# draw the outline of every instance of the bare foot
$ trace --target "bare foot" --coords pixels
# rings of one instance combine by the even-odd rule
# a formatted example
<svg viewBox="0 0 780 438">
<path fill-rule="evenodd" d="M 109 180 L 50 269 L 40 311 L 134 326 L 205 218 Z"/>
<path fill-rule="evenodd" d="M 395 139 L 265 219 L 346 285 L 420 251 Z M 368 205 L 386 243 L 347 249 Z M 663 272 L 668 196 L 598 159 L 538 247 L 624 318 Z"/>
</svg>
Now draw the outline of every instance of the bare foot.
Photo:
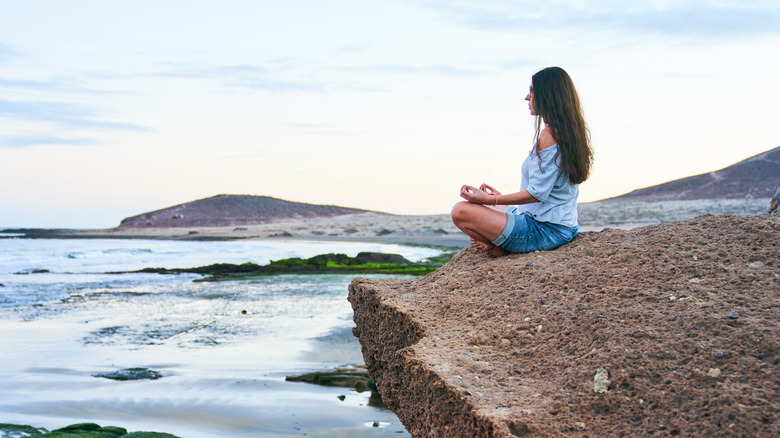
<svg viewBox="0 0 780 438">
<path fill-rule="evenodd" d="M 480 250 L 485 251 L 489 249 L 488 246 L 494 246 L 491 244 L 485 243 L 477 240 L 473 238 L 470 239 L 471 243 L 471 247 L 473 247 Z"/>
<path fill-rule="evenodd" d="M 479 241 L 471 237 L 471 246 L 484 252 L 487 257 L 491 258 L 495 258 L 503 256 L 509 254 L 506 250 L 491 243 L 487 243 Z"/>
<path fill-rule="evenodd" d="M 492 248 L 488 249 L 485 250 L 485 254 L 489 257 L 492 258 L 496 258 L 504 256 L 508 254 L 508 251 L 500 247 L 491 244 Z"/>
</svg>

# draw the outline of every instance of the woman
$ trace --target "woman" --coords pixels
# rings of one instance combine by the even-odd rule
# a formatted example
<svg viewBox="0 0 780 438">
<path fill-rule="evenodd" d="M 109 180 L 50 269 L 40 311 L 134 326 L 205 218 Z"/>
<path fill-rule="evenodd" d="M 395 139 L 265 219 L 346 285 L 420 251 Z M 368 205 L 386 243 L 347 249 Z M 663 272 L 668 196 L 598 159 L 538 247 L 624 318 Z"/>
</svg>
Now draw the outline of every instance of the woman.
<svg viewBox="0 0 780 438">
<path fill-rule="evenodd" d="M 530 114 L 536 117 L 534 145 L 521 167 L 522 174 L 520 192 L 503 194 L 485 183 L 478 188 L 467 185 L 462 186 L 460 194 L 467 202 L 462 201 L 455 205 L 451 214 L 454 224 L 471 238 L 472 245 L 484 250 L 489 256 L 496 257 L 510 252 L 519 253 L 553 249 L 571 241 L 578 233 L 577 202 L 579 184 L 588 179 L 593 159 L 593 152 L 576 90 L 568 74 L 560 67 L 548 67 L 534 74 L 529 92 L 525 99 L 529 102 Z"/>
</svg>

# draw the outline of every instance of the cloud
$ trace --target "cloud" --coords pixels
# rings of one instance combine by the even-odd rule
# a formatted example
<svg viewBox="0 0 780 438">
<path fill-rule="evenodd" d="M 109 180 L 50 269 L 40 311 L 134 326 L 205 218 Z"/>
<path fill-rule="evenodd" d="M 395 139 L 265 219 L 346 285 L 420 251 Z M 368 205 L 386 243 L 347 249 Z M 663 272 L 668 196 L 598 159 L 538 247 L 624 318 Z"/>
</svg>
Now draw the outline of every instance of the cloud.
<svg viewBox="0 0 780 438">
<path fill-rule="evenodd" d="M 481 76 L 490 73 L 490 71 L 473 69 L 467 69 L 455 66 L 441 64 L 417 66 L 413 65 L 393 64 L 378 64 L 374 65 L 350 66 L 339 67 L 338 70 L 347 72 L 364 73 L 383 73 L 396 75 L 400 74 L 409 75 L 457 76 L 466 77 Z"/>
<path fill-rule="evenodd" d="M 344 132 L 332 129 L 331 125 L 316 123 L 292 123 L 288 122 L 286 123 L 279 123 L 279 126 L 290 129 L 304 135 L 323 135 L 340 134 Z"/>
<path fill-rule="evenodd" d="M 229 160 L 244 160 L 252 158 L 266 158 L 272 155 L 266 152 L 262 151 L 257 153 L 245 154 L 240 154 L 228 155 L 217 157 L 218 159 Z"/>
<path fill-rule="evenodd" d="M 59 79 L 44 81 L 22 80 L 0 78 L 0 87 L 13 88 L 21 88 L 42 91 L 73 93 L 96 93 L 96 91 L 86 89 L 76 85 L 70 81 Z"/>
<path fill-rule="evenodd" d="M 149 129 L 139 125 L 125 123 L 111 122 L 96 120 L 95 112 L 90 108 L 80 105 L 57 102 L 29 102 L 0 100 L 0 117 L 4 117 L 19 120 L 46 122 L 72 128 L 89 128 L 145 131 Z"/>
<path fill-rule="evenodd" d="M 235 87 L 239 87 L 278 92 L 323 92 L 328 91 L 334 88 L 333 84 L 328 84 L 312 81 L 289 81 L 249 77 L 237 77 L 225 80 L 225 85 Z"/>
<path fill-rule="evenodd" d="M 0 43 L 0 63 L 5 63 L 7 60 L 12 58 L 18 56 L 18 52 L 14 50 L 9 46 L 6 45 L 2 43 Z"/>
<path fill-rule="evenodd" d="M 267 67 L 263 66 L 246 64 L 211 67 L 202 67 L 194 65 L 173 65 L 164 71 L 151 74 L 153 76 L 210 80 L 216 80 L 229 87 L 238 87 L 277 92 L 323 92 L 333 87 L 328 84 L 316 81 L 295 79 L 290 67 L 286 67 L 281 64 Z"/>
<path fill-rule="evenodd" d="M 536 66 L 540 63 L 538 60 L 531 58 L 528 57 L 524 58 L 518 58 L 514 59 L 506 60 L 499 65 L 503 69 L 524 69 L 530 67 Z"/>
<path fill-rule="evenodd" d="M 751 1 L 728 0 L 704 2 L 694 0 L 629 2 L 603 0 L 583 2 L 576 0 L 550 0 L 543 2 L 524 0 L 449 1 L 432 0 L 425 2 L 425 6 L 441 13 L 448 18 L 468 26 L 483 29 L 498 29 L 512 31 L 543 31 L 547 29 L 561 29 L 605 31 L 618 31 L 673 36 L 701 38 L 745 37 L 780 34 L 780 5 L 775 0 Z"/>
<path fill-rule="evenodd" d="M 284 123 L 279 123 L 280 127 L 281 126 L 297 129 L 322 129 L 328 127 L 328 125 L 319 123 L 301 123 L 288 122 Z"/>
<path fill-rule="evenodd" d="M 184 78 L 199 80 L 211 80 L 220 82 L 227 87 L 252 89 L 273 92 L 293 92 L 316 93 L 343 92 L 374 92 L 380 90 L 351 81 L 331 81 L 313 78 L 333 68 L 314 64 L 303 68 L 306 63 L 292 59 L 282 59 L 269 62 L 267 66 L 251 65 L 232 65 L 212 67 L 202 67 L 194 65 L 172 65 L 167 70 L 150 74 L 150 76 Z"/>
<path fill-rule="evenodd" d="M 252 76 L 265 75 L 270 71 L 268 68 L 254 65 L 246 64 L 224 66 L 203 68 L 198 66 L 181 64 L 163 64 L 167 67 L 166 71 L 154 74 L 156 76 L 162 76 L 180 78 L 213 79 L 219 79 L 227 77 L 244 76 Z"/>
<path fill-rule="evenodd" d="M 0 148 L 22 148 L 35 145 L 91 145 L 96 143 L 93 139 L 83 138 L 62 138 L 47 136 L 5 136 L 0 138 Z"/>
</svg>

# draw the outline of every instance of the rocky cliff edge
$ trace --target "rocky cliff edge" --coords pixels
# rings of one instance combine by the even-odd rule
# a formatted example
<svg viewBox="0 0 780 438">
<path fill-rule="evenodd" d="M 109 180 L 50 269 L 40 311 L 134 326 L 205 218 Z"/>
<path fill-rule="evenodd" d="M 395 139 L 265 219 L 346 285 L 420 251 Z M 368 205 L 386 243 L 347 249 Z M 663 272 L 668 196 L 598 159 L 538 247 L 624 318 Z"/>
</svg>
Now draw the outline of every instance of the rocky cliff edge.
<svg viewBox="0 0 780 438">
<path fill-rule="evenodd" d="M 780 324 L 780 215 L 742 217 L 709 215 L 686 221 L 650 226 L 628 231 L 608 229 L 597 233 L 582 233 L 572 243 L 556 250 L 489 259 L 475 249 L 465 249 L 439 270 L 419 279 L 354 279 L 349 296 L 366 365 L 384 399 L 414 437 L 669 436 L 778 436 L 780 432 L 780 357 L 778 339 Z"/>
</svg>

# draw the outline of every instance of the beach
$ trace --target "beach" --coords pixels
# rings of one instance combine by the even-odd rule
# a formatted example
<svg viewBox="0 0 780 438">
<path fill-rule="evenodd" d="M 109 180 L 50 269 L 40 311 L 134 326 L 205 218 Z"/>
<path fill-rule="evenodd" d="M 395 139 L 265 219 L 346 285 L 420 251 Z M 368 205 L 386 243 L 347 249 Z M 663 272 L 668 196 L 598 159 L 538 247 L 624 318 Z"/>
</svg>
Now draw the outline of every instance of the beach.
<svg viewBox="0 0 780 438">
<path fill-rule="evenodd" d="M 326 218 L 288 219 L 272 223 L 223 227 L 146 228 L 77 230 L 9 230 L 0 241 L 0 326 L 4 361 L 0 369 L 0 422 L 55 429 L 72 423 L 93 422 L 136 430 L 154 430 L 182 437 L 259 436 L 327 436 L 332 437 L 409 436 L 394 413 L 372 402 L 371 392 L 285 381 L 287 376 L 342 367 L 363 367 L 360 345 L 352 334 L 352 310 L 345 297 L 352 275 L 282 275 L 259 279 L 212 283 L 194 283 L 200 275 L 108 274 L 152 267 L 189 268 L 216 263 L 264 263 L 290 257 L 306 258 L 325 253 L 343 253 L 353 256 L 362 251 L 397 253 L 413 261 L 469 245 L 467 238 L 451 223 L 449 215 L 401 216 L 370 212 Z M 651 203 L 597 203 L 580 205 L 581 231 L 599 231 L 606 228 L 625 229 L 708 213 L 753 214 L 762 212 L 765 201 L 718 200 Z M 161 379 L 120 382 L 94 376 L 134 367 L 147 368 L 161 374 Z"/>
</svg>

